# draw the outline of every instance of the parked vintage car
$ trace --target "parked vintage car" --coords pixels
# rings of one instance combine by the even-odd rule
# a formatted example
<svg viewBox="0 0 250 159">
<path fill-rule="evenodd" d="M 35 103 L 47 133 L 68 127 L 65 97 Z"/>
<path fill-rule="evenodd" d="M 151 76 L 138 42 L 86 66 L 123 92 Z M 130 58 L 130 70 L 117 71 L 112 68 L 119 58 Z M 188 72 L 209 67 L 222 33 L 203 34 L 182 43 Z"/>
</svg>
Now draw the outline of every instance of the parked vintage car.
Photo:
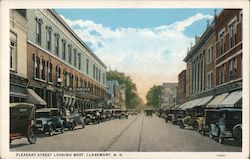
<svg viewBox="0 0 250 159">
<path fill-rule="evenodd" d="M 126 110 L 122 110 L 117 112 L 120 113 L 119 118 L 120 119 L 121 119 L 123 118 L 128 119 L 128 114 Z"/>
<path fill-rule="evenodd" d="M 137 115 L 138 113 L 136 109 L 132 109 L 128 110 L 128 115 Z"/>
<path fill-rule="evenodd" d="M 112 110 L 110 109 L 104 109 L 104 113 L 106 117 L 106 120 L 111 120 L 112 118 Z"/>
<path fill-rule="evenodd" d="M 219 110 L 217 109 L 205 109 L 204 112 L 204 116 L 199 118 L 197 121 L 198 125 L 198 132 L 202 134 L 203 135 L 205 135 L 208 131 L 209 133 L 209 128 L 210 124 L 215 122 L 218 121 L 219 115 Z"/>
<path fill-rule="evenodd" d="M 85 121 L 87 125 L 91 123 L 94 124 L 100 123 L 100 114 L 98 110 L 96 109 L 89 109 L 85 110 Z"/>
<path fill-rule="evenodd" d="M 33 104 L 27 103 L 11 103 L 10 106 L 10 144 L 12 140 L 18 139 L 26 137 L 27 138 L 29 143 L 32 144 L 36 143 L 37 137 L 36 131 L 36 127 L 34 123 L 35 117 L 35 109 Z"/>
<path fill-rule="evenodd" d="M 219 110 L 219 116 L 218 120 L 210 124 L 209 133 L 210 138 L 214 138 L 216 137 L 218 142 L 221 143 L 223 143 L 225 138 L 235 138 L 235 140 L 238 140 L 240 136 L 241 139 L 242 134 L 238 134 L 237 136 L 239 137 L 234 136 L 237 135 L 232 133 L 237 132 L 236 128 L 237 129 L 239 129 L 238 124 L 242 124 L 242 109 L 240 108 L 222 108 L 220 109 Z M 241 130 L 240 133 L 242 133 Z"/>
<path fill-rule="evenodd" d="M 64 116 L 64 127 L 69 129 L 70 130 L 76 130 L 74 129 L 78 126 L 81 126 L 83 129 L 85 126 L 85 116 L 82 116 L 82 114 L 78 112 L 75 112 L 71 113 L 68 111 L 66 111 L 66 116 Z"/>
<path fill-rule="evenodd" d="M 58 109 L 56 108 L 44 108 L 36 110 L 36 126 L 38 130 L 39 131 L 43 133 L 47 133 L 51 136 L 56 132 L 61 131 L 59 132 L 64 133 L 64 121 L 62 117 L 61 117 Z"/>
</svg>

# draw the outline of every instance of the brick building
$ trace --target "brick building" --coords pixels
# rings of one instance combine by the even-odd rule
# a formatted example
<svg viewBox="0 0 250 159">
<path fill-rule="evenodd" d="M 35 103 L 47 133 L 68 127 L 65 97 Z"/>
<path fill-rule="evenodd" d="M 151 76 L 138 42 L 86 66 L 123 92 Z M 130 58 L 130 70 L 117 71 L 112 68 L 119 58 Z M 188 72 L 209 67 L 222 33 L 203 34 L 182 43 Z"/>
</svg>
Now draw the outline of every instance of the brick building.
<svg viewBox="0 0 250 159">
<path fill-rule="evenodd" d="M 177 94 L 177 104 L 179 105 L 183 104 L 186 100 L 186 70 L 184 70 L 178 75 L 178 79 Z"/>
<path fill-rule="evenodd" d="M 216 47 L 216 86 L 219 87 L 238 82 L 241 83 L 242 81 L 242 10 L 236 9 L 225 9 L 215 19 L 215 25 Z"/>
<path fill-rule="evenodd" d="M 208 107 L 231 106 L 241 106 L 242 96 L 242 25 L 242 10 L 236 9 L 224 9 L 218 16 L 215 14 L 213 22 L 207 26 L 206 30 L 200 38 L 196 38 L 194 46 L 191 47 L 184 60 L 187 64 L 186 79 L 186 94 L 187 102 L 182 105 L 183 108 L 191 108 L 195 106 L 202 106 L 207 105 Z"/>
<path fill-rule="evenodd" d="M 47 102 L 47 107 L 61 107 L 72 110 L 82 106 L 86 108 L 97 107 L 100 102 L 104 102 L 106 95 L 106 66 L 86 45 L 72 30 L 54 10 L 46 9 L 28 9 L 27 12 L 28 25 L 27 42 L 27 74 L 29 81 L 29 88 Z"/>
</svg>

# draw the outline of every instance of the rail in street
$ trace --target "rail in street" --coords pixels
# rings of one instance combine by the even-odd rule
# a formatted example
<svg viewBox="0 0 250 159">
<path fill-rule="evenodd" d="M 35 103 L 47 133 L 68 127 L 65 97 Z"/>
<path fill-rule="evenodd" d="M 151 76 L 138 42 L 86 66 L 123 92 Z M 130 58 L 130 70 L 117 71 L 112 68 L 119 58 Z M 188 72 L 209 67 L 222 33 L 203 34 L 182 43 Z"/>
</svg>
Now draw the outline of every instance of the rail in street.
<svg viewBox="0 0 250 159">
<path fill-rule="evenodd" d="M 29 144 L 25 138 L 13 141 L 10 146 L 10 151 L 14 152 L 17 151 L 28 151 L 33 152 L 47 151 L 51 152 L 58 151 L 68 152 L 77 151 L 81 152 L 98 151 L 112 151 L 135 152 L 241 152 L 242 150 L 241 146 L 236 144 L 233 140 L 229 140 L 225 141 L 225 144 L 221 144 L 214 140 L 209 138 L 209 136 L 203 136 L 197 132 L 188 128 L 180 129 L 178 125 L 174 125 L 170 123 L 166 123 L 164 119 L 160 118 L 155 115 L 152 117 L 147 117 L 142 114 L 135 116 L 131 116 L 127 119 L 115 119 L 98 124 L 88 125 L 84 129 L 79 128 L 74 131 L 66 131 L 62 134 L 58 133 L 52 136 L 39 136 L 36 144 Z"/>
</svg>

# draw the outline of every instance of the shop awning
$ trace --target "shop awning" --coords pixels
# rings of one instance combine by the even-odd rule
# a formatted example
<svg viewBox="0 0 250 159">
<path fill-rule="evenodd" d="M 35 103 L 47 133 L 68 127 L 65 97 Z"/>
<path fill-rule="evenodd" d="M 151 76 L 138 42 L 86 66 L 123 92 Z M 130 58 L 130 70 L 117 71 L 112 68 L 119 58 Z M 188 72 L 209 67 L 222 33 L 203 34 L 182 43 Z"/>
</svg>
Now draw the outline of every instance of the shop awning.
<svg viewBox="0 0 250 159">
<path fill-rule="evenodd" d="M 45 101 L 31 89 L 27 89 L 28 93 L 28 96 L 27 101 L 30 103 L 42 105 L 47 105 L 46 101 Z"/>
<path fill-rule="evenodd" d="M 191 101 L 190 102 L 189 104 L 185 106 L 185 109 L 190 109 L 196 106 L 197 106 L 197 104 L 201 102 L 203 98 L 198 98 L 200 99 L 196 99 Z"/>
<path fill-rule="evenodd" d="M 228 95 L 230 93 L 222 93 L 224 94 L 217 95 L 212 101 L 208 103 L 206 107 L 210 108 L 214 108 L 219 107 L 219 106 L 222 102 Z"/>
<path fill-rule="evenodd" d="M 242 100 L 242 91 L 235 91 L 231 93 L 223 100 L 223 102 L 218 106 L 221 107 L 235 107 L 236 104 L 241 100 Z"/>
<path fill-rule="evenodd" d="M 213 97 L 214 96 L 210 96 L 202 98 L 201 102 L 196 105 L 198 106 L 203 106 L 207 105 L 207 103 L 211 101 Z"/>
<path fill-rule="evenodd" d="M 186 106 L 190 104 L 191 102 L 192 101 L 187 101 L 189 102 L 186 102 L 179 106 L 180 109 L 184 110 Z"/>
</svg>

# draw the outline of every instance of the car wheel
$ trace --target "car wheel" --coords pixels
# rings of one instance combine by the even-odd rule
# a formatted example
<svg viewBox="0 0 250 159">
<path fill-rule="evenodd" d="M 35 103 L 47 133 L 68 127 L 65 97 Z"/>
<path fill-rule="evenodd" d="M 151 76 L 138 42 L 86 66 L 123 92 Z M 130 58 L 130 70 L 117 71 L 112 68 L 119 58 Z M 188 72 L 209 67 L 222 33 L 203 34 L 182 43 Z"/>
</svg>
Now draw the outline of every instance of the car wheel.
<svg viewBox="0 0 250 159">
<path fill-rule="evenodd" d="M 196 131 L 198 131 L 198 127 L 197 123 L 194 123 L 193 125 L 193 129 Z"/>
<path fill-rule="evenodd" d="M 204 137 L 205 135 L 205 131 L 203 130 L 201 130 L 201 133 Z"/>
<path fill-rule="evenodd" d="M 31 144 L 35 144 L 37 139 L 37 137 L 36 132 L 34 128 L 32 128 L 28 130 L 27 135 L 28 142 Z"/>
<path fill-rule="evenodd" d="M 49 136 L 52 136 L 54 134 L 54 130 L 55 131 L 53 126 L 51 124 L 49 127 Z"/>
</svg>

